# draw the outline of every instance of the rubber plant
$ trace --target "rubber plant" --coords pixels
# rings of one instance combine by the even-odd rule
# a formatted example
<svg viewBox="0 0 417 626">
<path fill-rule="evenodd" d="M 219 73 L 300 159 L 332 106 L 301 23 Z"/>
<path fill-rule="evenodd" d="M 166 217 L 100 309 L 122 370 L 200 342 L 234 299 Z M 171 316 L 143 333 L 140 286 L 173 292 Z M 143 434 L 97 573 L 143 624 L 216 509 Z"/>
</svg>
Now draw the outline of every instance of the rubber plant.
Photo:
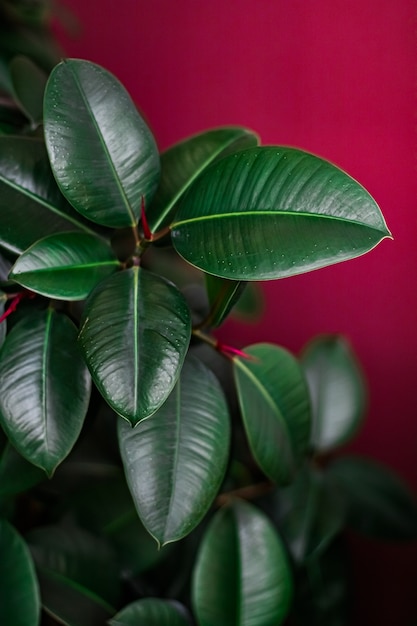
<svg viewBox="0 0 417 626">
<path fill-rule="evenodd" d="M 232 312 L 256 310 L 256 282 L 286 278 L 363 255 L 390 235 L 378 205 L 359 183 L 328 161 L 290 146 L 260 146 L 258 134 L 240 127 L 215 128 L 186 139 L 160 154 L 151 131 L 119 80 L 103 68 L 85 60 L 69 59 L 58 63 L 49 75 L 39 68 L 30 73 L 31 90 L 27 90 L 28 63 L 21 57 L 6 64 L 10 97 L 23 122 L 0 127 L 0 224 L 1 284 L 0 419 L 3 431 L 0 458 L 0 602 L 2 618 L 7 624 L 128 625 L 265 626 L 283 624 L 342 624 L 348 590 L 342 530 L 347 526 L 385 538 L 415 538 L 417 513 L 415 501 L 399 478 L 368 460 L 331 454 L 355 435 L 366 411 L 366 386 L 351 346 L 342 335 L 315 338 L 299 356 L 269 342 L 238 348 L 218 340 L 216 330 Z"/>
</svg>

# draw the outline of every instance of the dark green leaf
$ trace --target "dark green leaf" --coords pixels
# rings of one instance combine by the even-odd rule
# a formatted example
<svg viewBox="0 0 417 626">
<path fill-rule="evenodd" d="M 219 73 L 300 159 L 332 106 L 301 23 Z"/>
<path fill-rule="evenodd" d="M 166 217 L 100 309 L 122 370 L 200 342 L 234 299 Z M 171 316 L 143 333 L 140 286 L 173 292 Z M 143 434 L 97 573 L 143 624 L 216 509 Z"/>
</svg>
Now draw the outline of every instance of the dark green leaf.
<svg viewBox="0 0 417 626">
<path fill-rule="evenodd" d="M 27 126 L 27 119 L 21 112 L 19 109 L 15 108 L 14 104 L 4 103 L 6 104 L 0 104 L 0 135 L 9 135 L 18 134 L 23 127 Z"/>
<path fill-rule="evenodd" d="M 25 56 L 19 55 L 14 57 L 10 64 L 10 71 L 13 87 L 13 92 L 14 98 L 21 109 L 32 123 L 35 126 L 42 122 L 43 114 L 43 100 L 44 92 L 47 80 L 47 75 L 35 63 Z"/>
<path fill-rule="evenodd" d="M 233 281 L 228 279 L 224 279 L 208 274 L 205 275 L 207 292 L 211 309 L 208 326 L 214 328 L 220 326 L 232 309 L 237 303 L 245 288 L 247 283 L 240 281 Z"/>
<path fill-rule="evenodd" d="M 224 158 L 208 167 L 189 189 L 183 199 L 172 228 L 172 240 L 176 249 L 188 262 L 209 273 L 236 280 L 265 280 L 284 277 L 302 273 L 362 255 L 390 235 L 378 206 L 364 188 L 335 166 L 319 158 L 296 149 L 270 146 L 252 148 Z"/>
<path fill-rule="evenodd" d="M 6 335 L 7 325 L 5 320 L 3 320 L 0 324 L 0 348 L 3 343 Z M 5 306 L 7 302 L 7 295 L 1 291 L 0 292 L 0 317 L 3 315 L 5 310 Z"/>
<path fill-rule="evenodd" d="M 141 624 L 148 626 L 190 626 L 187 610 L 177 602 L 170 600 L 164 600 L 156 598 L 146 598 L 137 601 L 127 606 L 109 621 L 110 626 L 138 626 Z"/>
<path fill-rule="evenodd" d="M 42 604 L 46 611 L 68 626 L 101 626 L 115 611 L 112 605 L 118 603 L 120 584 L 114 553 L 106 542 L 80 529 L 55 526 L 46 526 L 30 532 L 28 540 L 40 581 Z"/>
<path fill-rule="evenodd" d="M 14 253 L 20 253 L 40 238 L 56 232 L 80 230 L 87 232 L 92 231 L 84 226 L 81 218 L 66 201 L 60 192 L 54 180 L 43 141 L 36 139 L 17 137 L 0 137 L 0 246 Z"/>
<path fill-rule="evenodd" d="M 0 520 L 0 552 L 1 556 L 0 563 L 0 602 L 2 623 L 15 626 L 37 626 L 40 622 L 40 603 L 38 582 L 30 553 L 24 541 L 13 527 L 4 520 Z"/>
<path fill-rule="evenodd" d="M 210 370 L 194 357 L 189 357 L 184 364 L 179 381 L 168 399 L 151 419 L 145 421 L 133 430 L 125 422 L 119 421 L 119 441 L 128 484 L 142 522 L 158 543 L 162 545 L 180 539 L 188 534 L 196 527 L 208 510 L 219 490 L 227 465 L 230 437 L 230 428 L 227 404 L 219 383 Z"/>
<path fill-rule="evenodd" d="M 93 288 L 103 279 L 117 270 L 121 266 L 109 245 L 103 240 L 91 234 L 67 232 L 51 235 L 38 241 L 21 255 L 13 267 L 10 276 L 14 281 L 34 292 L 56 299 L 71 300 L 78 300 L 85 299 Z"/>
<path fill-rule="evenodd" d="M 235 500 L 231 505 L 218 511 L 209 526 L 200 546 L 193 576 L 193 603 L 199 626 L 272 626 L 278 626 L 283 623 L 290 605 L 292 594 L 292 575 L 282 543 L 274 528 L 266 516 L 252 505 Z"/>
<path fill-rule="evenodd" d="M 4 499 L 22 492 L 41 482 L 46 478 L 43 470 L 30 463 L 19 454 L 9 442 L 2 453 L 0 460 L 0 500 Z"/>
<path fill-rule="evenodd" d="M 364 379 L 358 363 L 350 345 L 346 339 L 341 336 L 322 336 L 308 344 L 301 357 L 301 364 L 304 370 L 310 391 L 313 421 L 312 436 L 312 445 L 317 451 L 324 452 L 348 442 L 355 434 L 363 421 L 366 407 L 366 391 Z"/>
<path fill-rule="evenodd" d="M 346 500 L 348 523 L 353 529 L 367 535 L 386 540 L 411 540 L 417 538 L 417 502 L 415 496 L 403 481 L 393 472 L 368 458 L 353 457 L 343 457 L 332 463 L 328 468 L 329 474 L 336 482 L 337 487 Z"/>
<path fill-rule="evenodd" d="M 147 213 L 149 225 L 154 232 L 170 225 L 177 209 L 178 203 L 185 192 L 201 172 L 212 162 L 222 156 L 234 151 L 256 145 L 258 141 L 257 135 L 243 128 L 235 127 L 224 127 L 210 130 L 190 137 L 176 144 L 161 154 L 161 178 L 159 186 Z"/>
<path fill-rule="evenodd" d="M 140 213 L 142 195 L 147 205 L 156 190 L 160 172 L 159 156 L 153 136 L 124 88 L 114 76 L 99 66 L 87 61 L 73 59 L 61 63 L 52 71 L 46 88 L 44 118 L 46 143 L 52 167 L 59 186 L 66 197 L 78 211 L 92 221 L 111 227 L 136 226 Z"/>
<path fill-rule="evenodd" d="M 291 481 L 297 468 L 301 465 L 307 450 L 310 436 L 310 406 L 307 386 L 298 362 L 286 349 L 270 344 L 257 344 L 244 349 L 250 359 L 234 358 L 234 371 L 240 406 L 250 447 L 256 461 L 264 473 L 272 480 L 280 484 L 285 484 Z"/>
<path fill-rule="evenodd" d="M 78 349 L 76 341 L 77 330 L 74 324 L 64 315 L 57 313 L 51 308 L 24 318 L 9 333 L 0 352 L 0 378 L 1 382 L 0 405 L 0 417 L 2 425 L 12 443 L 22 456 L 51 475 L 59 463 L 67 456 L 79 435 L 88 406 L 91 381 Z"/>
<path fill-rule="evenodd" d="M 133 267 L 128 270 L 120 272 L 103 281 L 92 293 L 87 301 L 79 337 L 82 350 L 95 382 L 103 396 L 112 408 L 133 425 L 150 416 L 164 403 L 177 381 L 188 347 L 191 331 L 189 310 L 183 297 L 174 285 L 139 267 Z"/>
</svg>

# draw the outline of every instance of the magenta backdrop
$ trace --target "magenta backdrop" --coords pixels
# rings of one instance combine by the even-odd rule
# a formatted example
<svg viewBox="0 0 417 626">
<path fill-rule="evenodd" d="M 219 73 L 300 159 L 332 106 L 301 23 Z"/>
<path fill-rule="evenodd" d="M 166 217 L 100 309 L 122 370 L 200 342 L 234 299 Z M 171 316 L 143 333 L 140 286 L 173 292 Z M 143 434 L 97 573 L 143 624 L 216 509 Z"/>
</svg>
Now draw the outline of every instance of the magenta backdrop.
<svg viewBox="0 0 417 626">
<path fill-rule="evenodd" d="M 277 342 L 297 352 L 317 332 L 343 332 L 352 342 L 368 376 L 370 392 L 369 418 L 353 448 L 391 465 L 417 488 L 416 448 L 417 444 L 417 331 L 416 327 L 417 289 L 416 63 L 416 8 L 414 0 L 231 0 L 212 0 L 208 4 L 198 0 L 103 0 L 89 3 L 85 0 L 65 0 L 68 7 L 79 20 L 80 32 L 61 36 L 67 55 L 94 60 L 114 72 L 127 88 L 150 122 L 162 149 L 186 135 L 216 125 L 242 124 L 258 131 L 264 143 L 295 145 L 330 159 L 359 180 L 379 202 L 395 241 L 385 240 L 377 249 L 355 261 L 266 285 L 267 309 L 261 326 L 228 325 L 228 340 L 238 345 L 265 340 Z M 417 546 L 387 547 L 357 541 L 355 553 L 360 580 L 358 590 L 360 613 L 355 624 L 407 624 L 417 605 L 414 598 L 417 573 Z M 365 546 L 369 557 L 362 559 L 360 553 Z"/>
</svg>

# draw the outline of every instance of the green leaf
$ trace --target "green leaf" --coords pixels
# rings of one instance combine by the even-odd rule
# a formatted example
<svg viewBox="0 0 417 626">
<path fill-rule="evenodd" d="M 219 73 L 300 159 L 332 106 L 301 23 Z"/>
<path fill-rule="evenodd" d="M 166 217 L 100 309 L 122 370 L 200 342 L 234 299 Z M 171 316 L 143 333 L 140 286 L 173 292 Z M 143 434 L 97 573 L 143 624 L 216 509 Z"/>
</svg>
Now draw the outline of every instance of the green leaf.
<svg viewBox="0 0 417 626">
<path fill-rule="evenodd" d="M 68 455 L 79 435 L 88 407 L 91 381 L 78 349 L 76 341 L 77 330 L 74 324 L 64 315 L 57 313 L 51 308 L 24 318 L 9 333 L 0 352 L 0 378 L 2 382 L 0 398 L 0 415 L 1 423 L 11 442 L 22 456 L 51 475 L 59 463 Z"/>
<path fill-rule="evenodd" d="M 209 273 L 236 280 L 267 280 L 299 274 L 362 255 L 390 235 L 378 206 L 368 193 L 354 180 L 335 166 L 315 156 L 296 149 L 270 146 L 252 148 L 224 158 L 208 167 L 190 188 L 184 197 L 172 228 L 172 241 L 176 249 L 188 262 Z"/>
<path fill-rule="evenodd" d="M 1 555 L 0 564 L 0 596 L 1 618 L 3 623 L 15 626 L 37 626 L 40 622 L 40 603 L 38 583 L 31 556 L 26 544 L 14 528 L 4 520 L 0 520 L 0 551 Z"/>
<path fill-rule="evenodd" d="M 208 326 L 215 328 L 221 325 L 238 301 L 248 283 L 241 281 L 233 281 L 228 279 L 224 279 L 208 274 L 205 275 L 207 293 L 211 309 L 210 313 Z"/>
<path fill-rule="evenodd" d="M 28 537 L 29 546 L 35 563 L 41 587 L 42 605 L 46 611 L 68 626 L 101 626 L 115 611 L 112 605 L 118 602 L 120 590 L 120 583 L 114 554 L 107 542 L 77 528 L 67 528 L 56 526 L 46 526 L 32 531 Z"/>
<path fill-rule="evenodd" d="M 232 152 L 258 144 L 258 136 L 251 131 L 237 127 L 225 127 L 210 130 L 192 136 L 176 144 L 161 154 L 161 178 L 159 186 L 147 213 L 148 222 L 153 232 L 169 226 L 175 214 L 180 199 L 200 173 L 211 163 L 220 157 Z"/>
<path fill-rule="evenodd" d="M 146 626 L 190 626 L 190 622 L 188 618 L 188 613 L 186 609 L 176 601 L 153 598 L 145 598 L 132 603 L 126 607 L 116 615 L 109 621 L 109 626 L 137 626 L 141 624 L 146 624 Z"/>
<path fill-rule="evenodd" d="M 328 467 L 329 475 L 336 481 L 336 485 L 340 492 L 346 499 L 348 524 L 355 530 L 364 534 L 384 540 L 413 540 L 417 538 L 417 499 L 401 478 L 388 469 L 369 459 L 351 456 L 339 458 Z"/>
<path fill-rule="evenodd" d="M 278 626 L 283 623 L 288 611 L 292 595 L 292 575 L 282 543 L 274 528 L 266 516 L 253 506 L 244 502 L 234 501 L 231 505 L 219 510 L 212 520 L 200 545 L 193 575 L 192 599 L 199 626 L 272 626 Z"/>
<path fill-rule="evenodd" d="M 2 453 L 0 460 L 0 500 L 4 499 L 22 492 L 39 483 L 45 480 L 45 472 L 31 463 L 30 463 L 19 454 L 9 442 Z"/>
<path fill-rule="evenodd" d="M 285 488 L 277 490 L 274 499 L 278 515 L 274 516 L 294 560 L 299 563 L 314 559 L 323 553 L 341 530 L 345 522 L 345 502 L 332 481 L 327 480 L 326 474 L 310 469 L 306 465 L 297 475 L 293 484 Z"/>
<path fill-rule="evenodd" d="M 27 119 L 21 112 L 19 109 L 15 108 L 14 104 L 3 103 L 5 104 L 0 104 L 0 135 L 9 135 L 18 134 L 27 124 Z M 0 73 L 1 71 L 1 65 L 0 67 Z M 0 84 L 1 82 L 1 76 L 0 78 Z"/>
<path fill-rule="evenodd" d="M 43 141 L 37 139 L 18 137 L 0 137 L 0 246 L 13 253 L 19 254 L 37 240 L 52 233 L 79 230 L 86 232 L 93 232 L 84 225 L 81 218 L 66 201 L 60 192 L 54 180 Z"/>
<path fill-rule="evenodd" d="M 43 99 L 47 78 L 46 73 L 42 70 L 31 60 L 27 57 L 19 55 L 12 59 L 10 66 L 10 71 L 13 87 L 13 93 L 14 99 L 21 109 L 31 122 L 33 126 L 41 124 L 43 116 Z"/>
<path fill-rule="evenodd" d="M 133 267 L 128 270 L 120 272 L 103 281 L 92 293 L 86 303 L 79 339 L 84 356 L 96 384 L 104 398 L 115 411 L 134 425 L 153 414 L 167 399 L 177 380 L 187 351 L 191 333 L 189 309 L 182 295 L 173 284 L 139 267 Z"/>
<path fill-rule="evenodd" d="M 136 226 L 140 213 L 142 195 L 147 205 L 156 190 L 160 172 L 159 155 L 153 136 L 124 88 L 114 76 L 99 66 L 87 61 L 72 59 L 61 63 L 52 71 L 46 87 L 44 117 L 46 143 L 53 171 L 59 186 L 66 197 L 78 211 L 92 221 L 111 227 Z"/>
<path fill-rule="evenodd" d="M 297 469 L 303 461 L 308 448 L 310 433 L 310 410 L 308 390 L 300 365 L 293 355 L 283 348 L 270 344 L 257 344 L 244 349 L 250 359 L 234 358 L 234 372 L 239 400 L 246 433 L 252 454 L 262 471 L 272 480 L 280 484 L 288 484 L 292 479 Z"/>
<path fill-rule="evenodd" d="M 119 421 L 119 439 L 122 458 L 129 487 L 139 515 L 146 528 L 161 545 L 181 539 L 197 526 L 208 510 L 218 492 L 225 473 L 230 443 L 230 429 L 227 403 L 219 383 L 210 370 L 194 357 L 189 357 L 184 364 L 179 381 L 168 399 L 151 419 L 145 421 L 133 430 L 123 421 Z"/>
<path fill-rule="evenodd" d="M 364 379 L 358 362 L 349 343 L 344 337 L 335 335 L 324 335 L 310 342 L 304 350 L 301 356 L 301 364 L 305 373 L 310 392 L 313 422 L 311 442 L 313 447 L 320 452 L 324 452 L 347 443 L 356 433 L 364 420 L 367 401 L 367 396 Z"/>
<path fill-rule="evenodd" d="M 4 292 L 0 291 L 0 317 L 4 314 L 5 308 L 5 306 L 7 302 L 7 296 Z M 5 339 L 6 335 L 7 325 L 4 319 L 3 322 L 0 322 L 0 348 L 3 343 Z"/>
<path fill-rule="evenodd" d="M 21 255 L 13 267 L 10 276 L 14 281 L 34 292 L 56 299 L 71 300 L 81 300 L 86 298 L 94 287 L 103 279 L 117 270 L 120 264 L 109 245 L 103 240 L 91 234 L 67 232 L 51 235 L 38 241 Z"/>
</svg>

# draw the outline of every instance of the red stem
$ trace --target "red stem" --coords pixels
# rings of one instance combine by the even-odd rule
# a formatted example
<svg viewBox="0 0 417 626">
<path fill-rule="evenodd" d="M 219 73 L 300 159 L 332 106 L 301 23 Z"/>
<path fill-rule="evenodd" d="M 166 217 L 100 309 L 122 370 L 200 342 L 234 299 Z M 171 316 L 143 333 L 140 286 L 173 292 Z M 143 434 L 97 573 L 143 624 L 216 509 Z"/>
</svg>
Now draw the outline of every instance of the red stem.
<svg viewBox="0 0 417 626">
<path fill-rule="evenodd" d="M 148 224 L 145 211 L 145 203 L 144 196 L 142 196 L 141 199 L 141 222 L 144 235 L 145 239 L 149 241 L 153 241 L 153 236 Z"/>
</svg>

